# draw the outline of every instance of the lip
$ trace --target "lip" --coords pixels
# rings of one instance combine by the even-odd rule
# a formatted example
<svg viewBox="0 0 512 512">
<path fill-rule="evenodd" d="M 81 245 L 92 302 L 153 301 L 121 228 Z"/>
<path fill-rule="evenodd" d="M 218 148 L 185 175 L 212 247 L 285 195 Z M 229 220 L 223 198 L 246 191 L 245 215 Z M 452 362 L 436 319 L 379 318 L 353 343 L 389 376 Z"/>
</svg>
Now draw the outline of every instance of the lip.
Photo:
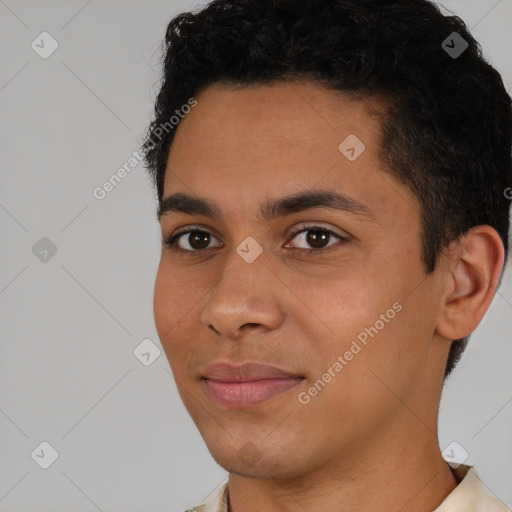
<svg viewBox="0 0 512 512">
<path fill-rule="evenodd" d="M 216 363 L 208 366 L 204 373 L 203 378 L 206 393 L 208 397 L 223 407 L 230 409 L 237 409 L 253 407 L 288 391 L 297 385 L 303 380 L 305 376 L 283 370 L 273 366 L 255 362 L 250 362 L 240 365 L 235 365 L 228 363 Z"/>
<path fill-rule="evenodd" d="M 270 379 L 279 379 L 302 378 L 303 376 L 299 374 L 286 371 L 276 367 L 262 363 L 256 362 L 248 362 L 240 365 L 236 365 L 228 363 L 215 363 L 208 366 L 204 372 L 203 377 L 210 380 L 232 383 L 249 382 Z"/>
</svg>

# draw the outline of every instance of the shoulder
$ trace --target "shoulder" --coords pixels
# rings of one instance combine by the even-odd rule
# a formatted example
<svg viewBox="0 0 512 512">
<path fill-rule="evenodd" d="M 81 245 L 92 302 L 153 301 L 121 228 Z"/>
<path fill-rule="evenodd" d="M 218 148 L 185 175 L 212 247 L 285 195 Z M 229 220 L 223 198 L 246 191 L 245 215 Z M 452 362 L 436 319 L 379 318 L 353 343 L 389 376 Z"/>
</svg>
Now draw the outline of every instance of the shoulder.
<svg viewBox="0 0 512 512">
<path fill-rule="evenodd" d="M 491 496 L 488 492 L 485 486 L 479 477 L 474 467 L 465 465 L 460 465 L 457 469 L 452 470 L 454 474 L 459 482 L 458 486 L 452 491 L 438 508 L 433 512 L 457 512 L 461 511 L 468 512 L 511 512 L 511 509 L 506 506 L 503 502 Z"/>
</svg>

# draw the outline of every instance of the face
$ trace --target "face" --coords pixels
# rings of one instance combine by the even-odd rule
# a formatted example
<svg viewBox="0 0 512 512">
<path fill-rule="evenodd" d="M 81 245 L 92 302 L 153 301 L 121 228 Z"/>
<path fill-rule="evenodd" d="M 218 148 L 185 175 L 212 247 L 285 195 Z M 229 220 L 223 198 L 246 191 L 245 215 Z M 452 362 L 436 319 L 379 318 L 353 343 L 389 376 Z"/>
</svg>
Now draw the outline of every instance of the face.
<svg viewBox="0 0 512 512">
<path fill-rule="evenodd" d="M 418 200 L 386 172 L 379 160 L 380 124 L 369 107 L 378 107 L 307 82 L 240 88 L 212 85 L 196 97 L 197 104 L 179 125 L 169 155 L 160 223 L 163 238 L 175 244 L 164 244 L 155 285 L 154 310 L 157 330 L 175 378 L 181 398 L 216 461 L 229 472 L 247 476 L 295 477 L 342 460 L 346 463 L 373 452 L 398 433 L 404 441 L 419 425 L 411 423 L 411 411 L 435 428 L 435 395 L 449 348 L 434 335 L 441 290 L 435 273 L 427 277 L 421 260 L 420 209 Z"/>
</svg>

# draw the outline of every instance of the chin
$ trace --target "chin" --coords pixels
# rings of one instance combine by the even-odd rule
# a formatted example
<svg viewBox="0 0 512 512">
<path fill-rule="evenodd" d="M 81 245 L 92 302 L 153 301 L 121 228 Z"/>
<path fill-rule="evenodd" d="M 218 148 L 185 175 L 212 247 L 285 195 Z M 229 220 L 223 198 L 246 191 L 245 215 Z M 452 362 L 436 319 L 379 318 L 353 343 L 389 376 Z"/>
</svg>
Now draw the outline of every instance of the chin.
<svg viewBox="0 0 512 512">
<path fill-rule="evenodd" d="M 229 473 L 249 478 L 267 478 L 284 479 L 295 478 L 307 472 L 307 462 L 298 457 L 297 449 L 293 446 L 283 447 L 272 445 L 266 447 L 258 446 L 249 441 L 244 440 L 237 444 L 227 442 L 221 446 L 218 441 L 207 445 L 214 460 Z"/>
</svg>

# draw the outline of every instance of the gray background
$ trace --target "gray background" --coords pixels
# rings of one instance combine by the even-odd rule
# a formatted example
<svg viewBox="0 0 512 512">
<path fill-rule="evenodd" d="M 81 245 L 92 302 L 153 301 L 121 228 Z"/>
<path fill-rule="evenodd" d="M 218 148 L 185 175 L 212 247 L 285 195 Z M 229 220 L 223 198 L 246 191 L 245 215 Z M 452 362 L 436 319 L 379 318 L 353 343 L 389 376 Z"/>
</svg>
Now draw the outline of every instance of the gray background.
<svg viewBox="0 0 512 512">
<path fill-rule="evenodd" d="M 0 220 L 2 255 L 0 269 L 0 511 L 181 511 L 204 500 L 228 476 L 212 459 L 180 401 L 164 352 L 147 367 L 132 354 L 135 348 L 147 337 L 160 347 L 153 321 L 152 290 L 159 257 L 159 230 L 154 214 L 155 196 L 141 162 L 101 201 L 91 193 L 130 159 L 150 118 L 159 75 L 160 42 L 169 19 L 176 13 L 197 6 L 199 2 L 102 0 L 52 1 L 0 0 Z M 512 281 L 509 261 L 505 281 L 458 368 L 447 385 L 441 407 L 440 442 L 442 450 L 455 441 L 469 453 L 466 463 L 474 464 L 490 491 L 512 506 L 512 345 L 510 341 L 512 309 Z M 508 84 L 512 83 L 511 35 L 512 0 L 453 0 L 442 3 L 464 19 Z M 30 46 L 46 30 L 60 45 L 54 53 L 44 60 Z M 57 247 L 57 253 L 42 263 L 32 249 L 45 236 Z M 47 470 L 37 465 L 51 454 L 38 446 L 46 440 L 60 455 Z"/>
</svg>

